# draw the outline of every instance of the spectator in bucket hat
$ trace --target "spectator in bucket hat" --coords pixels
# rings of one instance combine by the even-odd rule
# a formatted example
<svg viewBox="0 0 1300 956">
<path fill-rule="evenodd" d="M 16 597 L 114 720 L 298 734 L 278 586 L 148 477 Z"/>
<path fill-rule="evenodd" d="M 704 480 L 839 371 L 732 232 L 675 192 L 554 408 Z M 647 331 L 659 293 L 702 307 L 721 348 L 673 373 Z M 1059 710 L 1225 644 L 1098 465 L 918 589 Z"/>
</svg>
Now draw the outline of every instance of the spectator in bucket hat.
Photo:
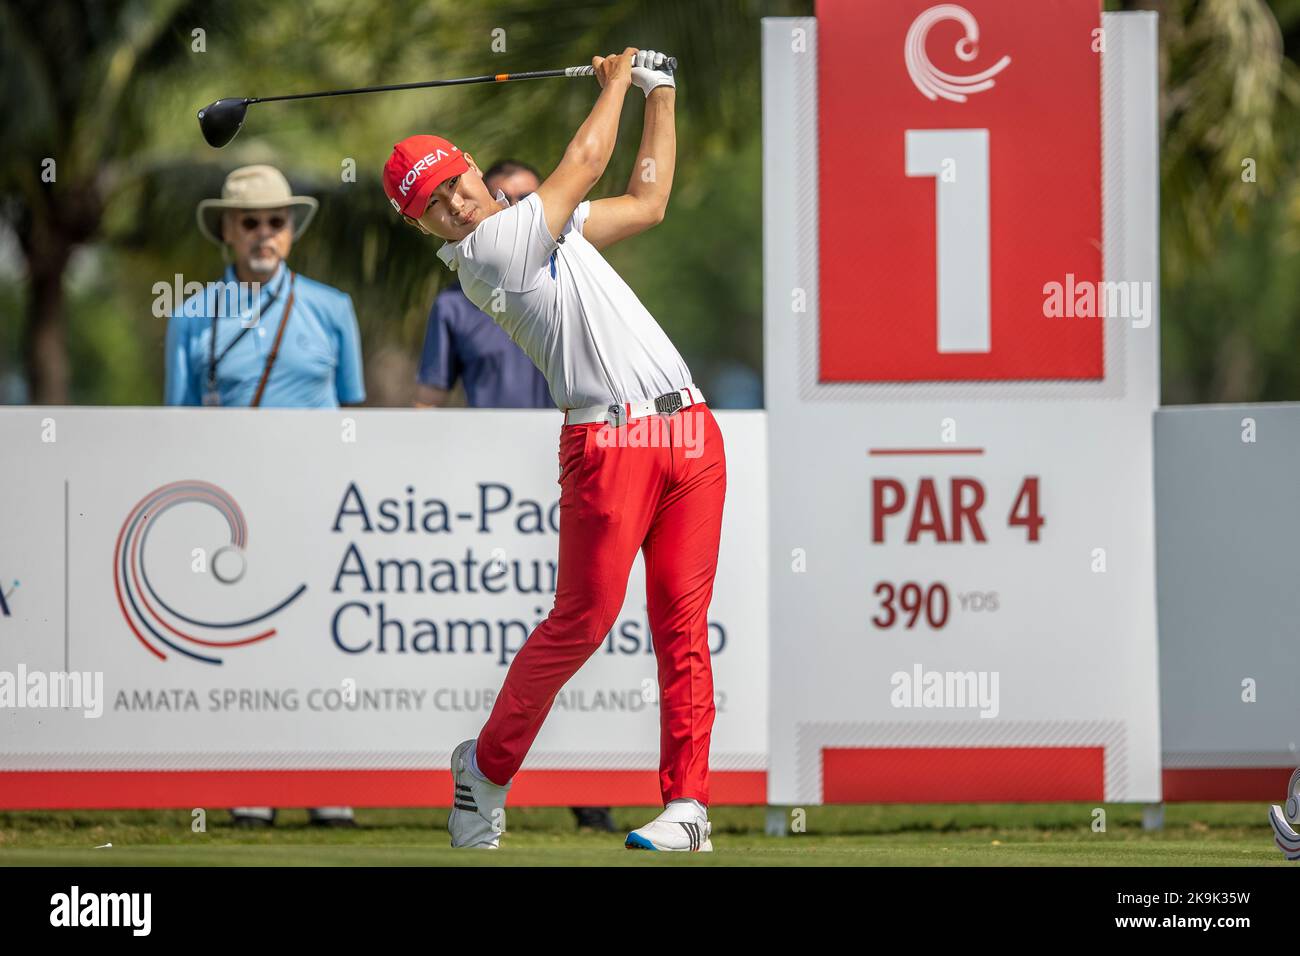
<svg viewBox="0 0 1300 956">
<path fill-rule="evenodd" d="M 202 405 L 240 407 L 336 408 L 340 405 L 361 403 L 365 398 L 359 330 L 351 299 L 346 293 L 292 272 L 286 263 L 294 243 L 308 228 L 319 206 L 313 197 L 294 195 L 282 172 L 269 165 L 254 165 L 236 169 L 226 178 L 220 199 L 204 199 L 196 208 L 199 232 L 222 248 L 227 264 L 222 280 L 206 284 L 204 291 L 186 300 L 170 319 L 167 336 L 165 402 L 169 405 Z"/>
<path fill-rule="evenodd" d="M 308 228 L 319 206 L 314 197 L 294 195 L 284 175 L 273 166 L 257 165 L 236 169 L 227 176 L 220 199 L 204 199 L 196 208 L 199 232 L 222 248 L 227 264 L 223 277 L 189 299 L 170 317 L 166 341 L 166 405 L 188 406 L 328 408 L 365 401 L 358 323 L 348 294 L 290 271 L 287 262 L 293 243 Z M 270 826 L 277 812 L 269 807 L 237 807 L 231 813 L 238 826 Z M 311 808 L 311 823 L 325 826 L 354 825 L 350 807 Z"/>
</svg>

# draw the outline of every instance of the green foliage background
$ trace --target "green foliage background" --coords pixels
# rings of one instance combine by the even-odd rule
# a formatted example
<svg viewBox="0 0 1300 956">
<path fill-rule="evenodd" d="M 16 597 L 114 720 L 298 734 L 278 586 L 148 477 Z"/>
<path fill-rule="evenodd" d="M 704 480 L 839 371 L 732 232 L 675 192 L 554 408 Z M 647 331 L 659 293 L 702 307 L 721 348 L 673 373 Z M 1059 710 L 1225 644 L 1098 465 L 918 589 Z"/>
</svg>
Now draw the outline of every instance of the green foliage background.
<svg viewBox="0 0 1300 956">
<path fill-rule="evenodd" d="M 194 117 L 197 107 L 221 96 L 250 95 L 572 65 L 631 44 L 672 51 L 680 58 L 678 179 L 668 217 L 661 227 L 611 250 L 610 258 L 675 340 L 703 387 L 739 365 L 761 374 L 762 275 L 760 17 L 811 15 L 813 0 L 613 0 L 609 2 L 398 0 L 373 5 L 340 0 L 0 0 L 0 71 L 4 84 L 0 161 L 0 400 L 153 405 L 161 398 L 163 319 L 153 317 L 154 283 L 215 278 L 221 255 L 194 228 L 194 209 L 236 164 L 267 161 L 282 167 L 298 191 L 318 196 L 322 212 L 292 254 L 294 268 L 352 293 L 361 320 L 371 404 L 407 404 L 429 302 L 448 275 L 434 256 L 435 244 L 398 224 L 384 198 L 378 174 L 393 142 L 414 130 L 446 134 L 485 164 L 509 155 L 550 171 L 595 97 L 594 81 L 550 81 L 253 106 L 244 133 L 220 153 L 202 143 Z M 1156 9 L 1162 16 L 1162 354 L 1166 402 L 1290 400 L 1300 398 L 1300 187 L 1296 134 L 1300 0 L 1110 0 L 1107 9 Z M 642 105 L 630 96 L 618 152 L 593 196 L 622 191 L 638 142 Z M 31 312 L 39 268 L 56 274 L 42 287 L 62 289 L 59 325 L 47 338 L 33 337 Z M 59 348 L 66 357 L 66 377 L 30 375 L 33 365 L 56 370 Z M 41 162 L 56 160 L 58 181 L 40 183 Z M 204 30 L 205 52 L 194 51 L 194 30 Z M 1255 169 L 1255 182 L 1242 179 L 1246 161 Z M 842 188 L 857 188 L 848 169 Z M 354 163 L 354 183 L 341 174 Z"/>
</svg>

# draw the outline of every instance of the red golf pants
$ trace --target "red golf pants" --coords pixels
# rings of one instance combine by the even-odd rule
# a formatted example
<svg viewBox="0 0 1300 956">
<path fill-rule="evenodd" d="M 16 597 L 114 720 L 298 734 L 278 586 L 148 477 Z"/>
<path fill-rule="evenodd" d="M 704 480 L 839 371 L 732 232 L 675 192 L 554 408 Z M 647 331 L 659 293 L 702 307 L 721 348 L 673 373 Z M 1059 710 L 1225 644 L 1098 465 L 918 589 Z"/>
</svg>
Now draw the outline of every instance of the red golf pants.
<svg viewBox="0 0 1300 956">
<path fill-rule="evenodd" d="M 638 549 L 644 552 L 648 619 L 658 671 L 661 730 L 660 785 L 664 802 L 688 796 L 708 805 L 708 763 L 714 704 L 707 621 L 717 563 L 726 479 L 725 450 L 717 423 L 706 405 L 698 403 L 668 416 L 654 415 L 613 428 L 603 422 L 562 426 L 560 441 L 560 518 L 558 579 L 554 606 L 513 659 L 490 716 L 477 741 L 476 762 L 487 779 L 505 785 L 519 769 L 560 689 L 605 640 L 623 605 L 629 574 Z"/>
</svg>

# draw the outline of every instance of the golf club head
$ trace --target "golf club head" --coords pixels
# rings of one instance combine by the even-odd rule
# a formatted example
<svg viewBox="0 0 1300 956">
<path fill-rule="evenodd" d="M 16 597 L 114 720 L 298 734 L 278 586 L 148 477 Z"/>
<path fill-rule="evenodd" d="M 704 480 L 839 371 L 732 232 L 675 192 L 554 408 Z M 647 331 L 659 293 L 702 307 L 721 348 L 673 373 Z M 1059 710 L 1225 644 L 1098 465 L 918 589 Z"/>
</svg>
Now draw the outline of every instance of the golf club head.
<svg viewBox="0 0 1300 956">
<path fill-rule="evenodd" d="M 243 125 L 249 100 L 241 98 L 223 98 L 212 103 L 200 110 L 197 115 L 202 134 L 206 142 L 214 148 L 224 147 L 235 137 Z"/>
</svg>

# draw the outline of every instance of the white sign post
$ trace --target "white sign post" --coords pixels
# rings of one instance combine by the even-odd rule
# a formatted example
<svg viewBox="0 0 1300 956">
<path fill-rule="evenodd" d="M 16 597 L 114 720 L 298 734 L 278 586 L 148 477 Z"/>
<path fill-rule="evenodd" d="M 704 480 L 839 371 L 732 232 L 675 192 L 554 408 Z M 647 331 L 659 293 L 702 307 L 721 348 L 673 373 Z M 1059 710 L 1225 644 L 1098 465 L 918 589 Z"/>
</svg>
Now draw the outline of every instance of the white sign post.
<svg viewBox="0 0 1300 956">
<path fill-rule="evenodd" d="M 990 374 L 937 383 L 901 372 L 891 380 L 829 381 L 824 362 L 847 358 L 819 350 L 819 207 L 862 200 L 858 235 L 880 242 L 914 225 L 869 215 L 879 183 L 849 165 L 819 163 L 818 20 L 766 20 L 763 25 L 765 341 L 771 516 L 771 724 L 770 803 L 1070 800 L 1146 802 L 1161 799 L 1153 549 L 1152 414 L 1158 402 L 1157 104 L 1156 25 L 1154 15 L 1107 15 L 1101 70 L 1101 174 L 1105 280 L 1132 284 L 1148 297 L 1149 316 L 1041 317 L 1042 322 L 1104 323 L 1104 375 L 1083 381 L 996 381 Z M 969 279 L 986 275 L 987 263 L 950 261 L 973 251 L 991 255 L 994 331 L 1008 281 L 1043 281 L 1011 270 L 997 240 L 1006 225 L 996 187 L 947 233 L 943 218 L 961 207 L 920 208 L 921 228 L 938 230 L 937 299 L 940 316 L 935 351 L 998 353 L 1016 344 L 988 332 Z M 944 159 L 957 147 L 956 180 L 977 201 L 985 157 L 982 137 L 903 139 L 902 130 L 884 158 L 904 175 L 941 186 Z M 1032 50 L 1002 29 L 981 33 L 979 66 L 1009 54 L 1011 64 L 970 101 L 993 111 L 1018 81 Z M 960 124 L 966 102 L 930 101 L 908 79 L 903 29 L 879 41 L 890 57 L 877 66 L 920 108 Z M 865 82 L 840 96 L 858 96 L 856 114 L 835 119 L 869 131 L 876 117 L 882 88 Z M 859 322 L 893 324 L 899 316 L 864 298 Z M 832 252 L 864 277 L 873 266 L 851 245 Z M 991 230 L 992 246 L 971 241 L 971 230 Z M 822 94 L 837 78 L 823 63 Z M 936 60 L 946 47 L 933 37 L 928 48 Z M 889 352 L 870 357 L 888 367 Z"/>
</svg>

